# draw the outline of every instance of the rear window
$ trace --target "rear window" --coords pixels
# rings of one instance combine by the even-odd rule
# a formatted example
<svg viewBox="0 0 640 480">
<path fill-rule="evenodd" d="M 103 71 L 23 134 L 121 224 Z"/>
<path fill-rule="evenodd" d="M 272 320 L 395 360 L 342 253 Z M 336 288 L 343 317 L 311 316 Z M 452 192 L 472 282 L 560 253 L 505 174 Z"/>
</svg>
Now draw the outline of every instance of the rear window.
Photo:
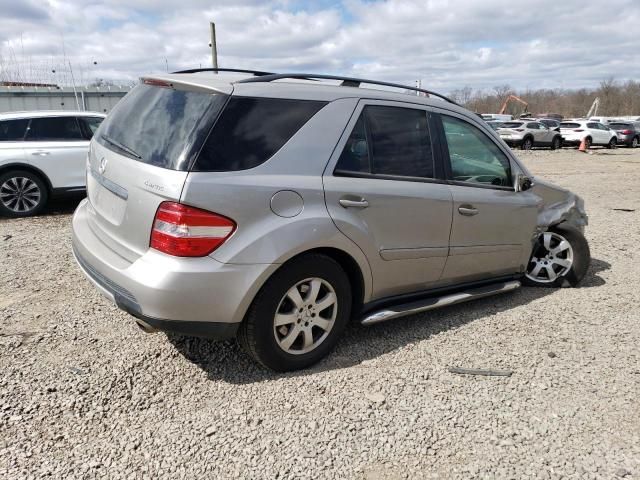
<svg viewBox="0 0 640 480">
<path fill-rule="evenodd" d="M 216 117 L 228 97 L 225 95 L 201 91 L 183 90 L 140 84 L 133 89 L 124 99 L 120 101 L 99 128 L 97 138 L 100 143 L 106 147 L 141 162 L 164 168 L 175 170 L 187 170 Z"/>
<path fill-rule="evenodd" d="M 25 133 L 29 120 L 27 119 L 17 119 L 15 120 L 10 120 L 0 121 L 0 141 L 22 141 L 24 137 Z"/>
<path fill-rule="evenodd" d="M 619 130 L 626 129 L 633 129 L 633 125 L 630 123 L 613 123 L 609 124 L 609 127 L 613 129 L 621 129 Z"/>
<path fill-rule="evenodd" d="M 240 97 L 231 97 L 228 103 L 205 143 L 193 168 L 194 171 L 233 171 L 250 169 L 262 164 L 270 158 L 314 115 L 327 103 L 325 102 L 287 99 Z"/>
<path fill-rule="evenodd" d="M 506 122 L 502 124 L 500 128 L 518 128 L 522 126 L 523 124 L 523 122 Z"/>
<path fill-rule="evenodd" d="M 579 128 L 581 125 L 578 123 L 564 122 L 560 124 L 561 129 L 562 128 L 569 128 L 573 129 L 574 128 Z"/>
</svg>

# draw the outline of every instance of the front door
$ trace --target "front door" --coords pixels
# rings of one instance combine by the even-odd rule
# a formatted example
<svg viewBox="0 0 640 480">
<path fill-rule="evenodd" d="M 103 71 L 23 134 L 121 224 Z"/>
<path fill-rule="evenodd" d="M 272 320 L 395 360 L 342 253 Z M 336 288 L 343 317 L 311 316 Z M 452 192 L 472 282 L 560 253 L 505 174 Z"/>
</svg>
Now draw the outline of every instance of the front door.
<svg viewBox="0 0 640 480">
<path fill-rule="evenodd" d="M 540 198 L 529 191 L 515 192 L 511 162 L 505 152 L 484 132 L 461 116 L 444 112 L 438 116 L 441 135 L 445 141 L 441 142 L 446 172 L 453 198 L 453 217 L 449 255 L 443 274 L 443 280 L 453 283 L 477 280 L 524 272 L 531 249 L 531 243 L 537 224 L 537 208 Z"/>
<path fill-rule="evenodd" d="M 450 188 L 445 182 L 436 180 L 436 165 L 427 109 L 417 106 L 408 109 L 404 103 L 362 100 L 356 110 L 323 176 L 327 208 L 337 227 L 366 253 L 372 271 L 374 298 L 427 289 L 440 279 L 447 257 L 452 215 L 452 202 Z"/>
</svg>

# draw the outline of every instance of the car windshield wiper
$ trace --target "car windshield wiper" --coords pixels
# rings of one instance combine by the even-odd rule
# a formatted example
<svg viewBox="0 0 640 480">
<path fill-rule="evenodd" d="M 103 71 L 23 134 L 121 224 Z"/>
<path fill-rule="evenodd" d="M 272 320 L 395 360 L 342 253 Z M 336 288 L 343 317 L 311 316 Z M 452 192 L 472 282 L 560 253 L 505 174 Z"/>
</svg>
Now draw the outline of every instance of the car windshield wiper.
<svg viewBox="0 0 640 480">
<path fill-rule="evenodd" d="M 142 159 L 142 156 L 141 156 L 136 152 L 130 148 L 111 138 L 103 134 L 102 133 L 101 138 L 103 139 L 108 143 L 112 145 L 134 157 L 140 160 Z"/>
</svg>

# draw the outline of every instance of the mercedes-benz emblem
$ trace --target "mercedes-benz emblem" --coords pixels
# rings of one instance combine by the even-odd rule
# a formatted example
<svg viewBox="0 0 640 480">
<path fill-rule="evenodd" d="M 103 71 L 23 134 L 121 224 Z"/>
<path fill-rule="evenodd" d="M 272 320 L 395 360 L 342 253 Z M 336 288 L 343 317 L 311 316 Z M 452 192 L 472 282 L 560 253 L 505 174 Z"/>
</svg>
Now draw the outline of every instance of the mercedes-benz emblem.
<svg viewBox="0 0 640 480">
<path fill-rule="evenodd" d="M 99 167 L 99 172 L 100 174 L 104 174 L 107 165 L 107 161 L 106 157 L 103 157 L 100 162 Z"/>
</svg>

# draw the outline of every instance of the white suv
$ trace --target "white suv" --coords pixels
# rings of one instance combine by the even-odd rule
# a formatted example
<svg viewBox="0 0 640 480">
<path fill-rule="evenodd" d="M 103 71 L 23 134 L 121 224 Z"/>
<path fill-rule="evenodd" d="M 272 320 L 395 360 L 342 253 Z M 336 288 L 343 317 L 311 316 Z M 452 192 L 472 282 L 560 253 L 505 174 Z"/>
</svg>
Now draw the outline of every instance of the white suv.
<svg viewBox="0 0 640 480">
<path fill-rule="evenodd" d="M 0 114 L 0 215 L 19 217 L 37 214 L 43 208 L 50 197 L 84 191 L 86 186 L 85 173 L 85 165 L 90 140 L 106 115 L 100 113 L 63 111 L 44 111 L 40 112 L 21 112 Z"/>
<path fill-rule="evenodd" d="M 567 120 L 560 123 L 560 131 L 564 140 L 563 145 L 579 145 L 584 138 L 587 149 L 593 145 L 605 146 L 608 148 L 614 148 L 617 143 L 617 132 L 600 123 L 588 120 Z"/>
</svg>

